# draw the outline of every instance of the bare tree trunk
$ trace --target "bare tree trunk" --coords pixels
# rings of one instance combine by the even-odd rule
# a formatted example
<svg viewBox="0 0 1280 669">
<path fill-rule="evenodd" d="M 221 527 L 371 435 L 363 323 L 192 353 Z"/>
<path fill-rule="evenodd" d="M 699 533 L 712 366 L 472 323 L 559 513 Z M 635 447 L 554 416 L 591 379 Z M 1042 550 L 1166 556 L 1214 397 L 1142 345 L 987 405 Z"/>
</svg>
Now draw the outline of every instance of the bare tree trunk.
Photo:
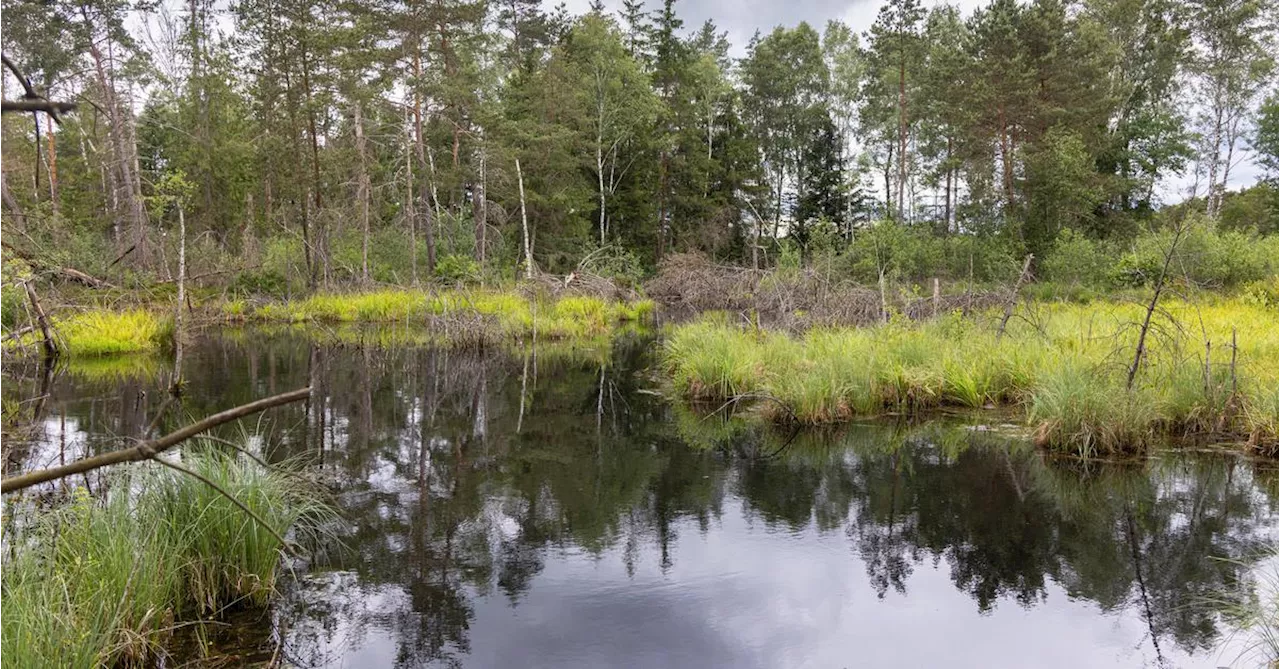
<svg viewBox="0 0 1280 669">
<path fill-rule="evenodd" d="M 427 152 L 429 171 L 429 184 L 434 205 L 434 222 L 435 234 L 439 235 L 442 222 L 441 207 L 438 195 L 436 183 L 436 173 L 433 152 L 428 146 Z M 454 251 L 454 242 L 452 228 L 454 226 L 450 226 L 449 236 L 450 248 L 450 254 Z"/>
<path fill-rule="evenodd" d="M 905 86 L 905 58 L 900 61 L 898 105 L 899 110 L 898 167 L 897 198 L 898 202 L 898 221 L 905 221 L 905 206 L 904 191 L 906 179 L 907 114 L 907 104 Z"/>
<path fill-rule="evenodd" d="M 416 155 L 419 165 L 426 165 L 425 144 L 422 120 L 421 97 L 415 86 L 414 95 L 414 116 Z M 434 275 L 436 260 L 434 222 L 429 220 L 424 228 L 427 256 L 427 264 L 426 269 L 429 276 Z M 425 189 L 419 189 L 419 195 L 422 212 L 430 218 L 431 214 L 431 206 Z M 414 69 L 415 81 L 421 77 L 420 43 L 419 50 L 415 50 L 414 59 Z"/>
<path fill-rule="evenodd" d="M 412 283 L 416 286 L 419 282 L 418 269 L 417 229 L 418 225 L 413 192 L 413 163 L 411 149 L 412 137 L 407 137 L 405 151 L 406 185 L 405 218 L 409 228 L 410 238 Z"/>
<path fill-rule="evenodd" d="M 951 231 L 951 217 L 952 195 L 954 169 L 951 163 L 952 157 L 952 149 L 953 141 L 952 137 L 948 136 L 947 141 L 947 159 L 946 179 L 944 213 L 944 226 L 945 232 L 949 234 Z"/>
<path fill-rule="evenodd" d="M 186 239 L 185 214 L 183 207 L 178 208 L 179 229 L 178 271 L 177 284 L 177 299 L 175 307 L 174 340 L 175 356 L 173 378 L 171 384 L 171 392 L 176 394 L 181 387 L 182 381 L 183 348 L 184 334 L 184 306 L 186 298 L 185 288 L 186 270 L 186 255 L 185 251 Z"/>
<path fill-rule="evenodd" d="M 4 154 L 4 134 L 0 132 L 0 202 L 4 202 L 5 209 L 9 209 L 9 214 L 19 221 L 23 221 L 22 207 L 18 207 L 18 201 L 13 199 L 13 192 L 9 192 L 9 179 L 5 177 Z"/>
<path fill-rule="evenodd" d="M 49 190 L 50 197 L 54 207 L 56 212 L 59 207 L 57 176 L 57 156 L 55 139 L 55 135 L 53 131 L 52 122 L 46 125 L 47 145 L 47 159 Z"/>
<path fill-rule="evenodd" d="M 370 281 L 369 262 L 370 210 L 370 193 L 371 187 L 367 164 L 365 136 L 363 130 L 363 119 L 361 105 L 357 102 L 354 106 L 354 129 L 360 168 L 359 185 L 362 219 L 362 283 L 367 285 Z"/>
<path fill-rule="evenodd" d="M 147 238 L 147 219 L 142 192 L 140 163 L 137 142 L 136 122 L 133 118 L 132 113 L 128 113 L 126 127 L 128 134 L 127 149 L 130 155 L 129 162 L 132 167 L 129 177 L 130 187 L 130 209 L 134 224 L 138 247 L 135 253 L 135 257 L 139 265 L 146 268 L 150 263 L 150 248 Z"/>
<path fill-rule="evenodd" d="M 1030 270 L 1032 262 L 1034 258 L 1033 254 L 1028 254 L 1024 260 L 1024 264 L 1020 273 L 1006 302 L 1004 312 L 998 327 L 997 336 L 997 343 L 1002 338 L 1017 303 L 1018 295 L 1022 286 L 1030 279 L 1031 275 Z"/>
<path fill-rule="evenodd" d="M 1005 200 L 1004 215 L 1007 219 L 1013 204 L 1013 174 L 1012 147 L 1009 135 L 1005 109 L 1003 105 L 999 105 L 998 112 L 1000 134 L 1002 169 L 1002 183 Z M 1021 227 L 1018 233 L 1021 239 Z"/>
<path fill-rule="evenodd" d="M 515 163 L 518 180 L 518 186 L 520 201 L 523 242 L 525 261 L 525 278 L 529 280 L 533 279 L 533 260 L 532 249 L 527 218 L 524 187 L 522 173 L 519 158 L 515 158 Z"/>
<path fill-rule="evenodd" d="M 1229 182 L 1230 174 L 1233 164 L 1234 148 L 1238 136 L 1240 115 L 1235 112 L 1226 124 L 1226 158 L 1223 164 L 1221 180 L 1214 194 L 1212 217 L 1220 216 L 1226 188 Z"/>
<path fill-rule="evenodd" d="M 36 293 L 34 288 L 29 280 L 23 283 L 34 312 L 36 316 L 37 324 L 41 331 L 43 348 L 47 359 L 55 358 L 60 353 L 52 334 L 50 324 Z"/>
<path fill-rule="evenodd" d="M 476 233 L 477 260 L 481 270 L 482 283 L 484 275 L 483 271 L 486 263 L 487 245 L 487 153 L 482 139 L 479 151 L 479 187 L 478 192 L 479 198 L 478 207 L 474 208 Z"/>
<path fill-rule="evenodd" d="M 318 152 L 318 134 L 314 110 L 312 106 L 313 97 L 310 82 L 310 65 L 307 55 L 307 46 L 305 40 L 301 45 L 302 80 L 311 148 L 313 186 L 311 194 L 314 199 L 315 238 L 319 241 L 317 250 L 323 264 L 326 283 L 328 279 L 328 255 L 326 226 L 323 220 L 323 210 Z M 313 259 L 309 279 L 309 288 L 314 290 L 317 284 L 316 265 Z"/>
<path fill-rule="evenodd" d="M 597 134 L 596 151 L 596 162 L 598 181 L 599 217 L 600 242 L 601 248 L 606 244 L 606 220 L 605 187 L 603 173 L 602 137 L 599 130 Z"/>
<path fill-rule="evenodd" d="M 1126 389 L 1131 391 L 1143 357 L 1146 351 L 1145 342 L 1150 327 L 1153 314 L 1156 308 L 1164 286 L 1169 267 L 1174 256 L 1178 245 L 1186 229 L 1186 220 L 1179 222 L 1175 231 L 1175 235 L 1166 253 L 1161 271 L 1157 278 L 1152 298 L 1148 305 L 1139 333 L 1139 337 L 1135 350 L 1134 358 L 1129 368 L 1126 383 Z"/>
<path fill-rule="evenodd" d="M 126 242 L 124 235 L 124 204 L 132 213 L 132 179 L 129 173 L 130 157 L 127 148 L 126 131 L 122 110 L 112 76 L 107 67 L 108 60 L 103 54 L 96 41 L 90 40 L 89 52 L 93 61 L 98 85 L 102 95 L 108 123 L 109 164 L 107 168 L 108 182 L 114 217 L 113 227 L 117 232 L 117 239 L 123 253 Z M 90 23 L 87 11 L 82 8 L 81 13 L 86 24 Z M 134 244 L 140 246 L 144 240 L 135 239 Z M 122 204 L 121 192 L 128 194 Z M 141 251 L 141 247 L 134 250 Z"/>
<path fill-rule="evenodd" d="M 1215 89 L 1213 102 L 1214 118 L 1214 123 L 1210 138 L 1210 148 L 1208 182 L 1206 193 L 1206 214 L 1213 217 L 1215 208 L 1214 204 L 1218 189 L 1217 177 L 1220 160 L 1220 151 L 1224 121 L 1223 114 L 1222 87 L 1220 83 L 1215 83 Z"/>
</svg>

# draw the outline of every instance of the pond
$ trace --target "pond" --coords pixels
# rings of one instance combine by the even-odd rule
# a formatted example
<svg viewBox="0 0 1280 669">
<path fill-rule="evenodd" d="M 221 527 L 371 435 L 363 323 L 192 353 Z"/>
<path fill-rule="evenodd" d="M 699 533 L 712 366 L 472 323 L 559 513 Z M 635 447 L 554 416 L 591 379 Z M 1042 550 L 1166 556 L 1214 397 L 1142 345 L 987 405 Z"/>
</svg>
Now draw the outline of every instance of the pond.
<svg viewBox="0 0 1280 669">
<path fill-rule="evenodd" d="M 221 433 L 258 432 L 257 446 L 270 461 L 300 459 L 332 489 L 345 522 L 296 571 L 269 613 L 237 612 L 206 634 L 215 651 L 235 661 L 277 658 L 308 667 L 456 666 L 951 667 L 1215 667 L 1233 663 L 1241 644 L 1208 601 L 1230 591 L 1263 547 L 1276 542 L 1277 478 L 1274 467 L 1228 454 L 1165 451 L 1136 464 L 1053 462 L 1010 429 L 986 429 L 957 418 L 918 423 L 876 421 L 823 431 L 790 432 L 693 412 L 663 399 L 653 339 L 633 333 L 597 345 L 538 344 L 485 353 L 389 345 L 387 333 L 229 330 L 205 335 L 187 349 L 185 416 L 197 416 L 310 384 L 312 401 L 279 409 Z M 8 363 L 4 400 L 40 403 L 29 445 L 9 448 L 10 468 L 39 466 L 112 447 L 144 430 L 164 393 L 162 363 L 139 359 L 125 365 L 73 365 L 45 379 L 37 365 Z"/>
</svg>

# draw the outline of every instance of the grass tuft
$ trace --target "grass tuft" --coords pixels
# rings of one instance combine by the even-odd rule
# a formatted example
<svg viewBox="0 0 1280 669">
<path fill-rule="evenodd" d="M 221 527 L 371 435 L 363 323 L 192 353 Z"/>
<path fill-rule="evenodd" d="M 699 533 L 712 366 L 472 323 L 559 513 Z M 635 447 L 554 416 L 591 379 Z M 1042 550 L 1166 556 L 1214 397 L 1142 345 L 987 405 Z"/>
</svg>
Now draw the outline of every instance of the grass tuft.
<svg viewBox="0 0 1280 669">
<path fill-rule="evenodd" d="M 16 539 L 14 556 L 7 561 L 1 595 L 5 614 L 0 623 L 6 666 L 103 666 L 151 660 L 179 618 L 209 613 L 234 604 L 262 605 L 274 591 L 282 548 L 273 535 L 200 480 L 148 463 L 130 472 L 120 472 L 102 500 L 77 488 L 69 504 L 43 514 L 30 534 Z M 295 476 L 227 455 L 212 444 L 206 449 L 188 447 L 183 464 L 222 486 L 276 528 L 300 534 L 311 534 L 331 515 L 311 486 Z"/>
</svg>

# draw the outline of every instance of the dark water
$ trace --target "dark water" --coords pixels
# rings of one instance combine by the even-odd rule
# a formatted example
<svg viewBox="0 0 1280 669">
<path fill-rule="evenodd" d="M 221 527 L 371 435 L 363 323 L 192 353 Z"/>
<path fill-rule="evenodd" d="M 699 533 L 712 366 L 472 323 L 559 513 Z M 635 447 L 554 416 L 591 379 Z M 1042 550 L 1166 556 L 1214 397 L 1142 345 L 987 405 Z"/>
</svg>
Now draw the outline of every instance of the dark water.
<svg viewBox="0 0 1280 669">
<path fill-rule="evenodd" d="M 956 667 L 1213 667 L 1232 663 L 1242 639 L 1224 644 L 1229 628 L 1206 600 L 1230 591 L 1259 547 L 1276 543 L 1276 470 L 1231 456 L 1165 454 L 1131 465 L 1050 462 L 1021 439 L 948 423 L 855 425 L 835 432 L 791 434 L 695 415 L 661 399 L 649 340 L 626 336 L 603 348 L 546 347 L 481 354 L 423 348 L 380 348 L 387 335 L 304 338 L 298 335 L 230 332 L 207 336 L 188 351 L 186 414 L 198 415 L 311 383 L 313 401 L 278 410 L 244 428 L 264 432 L 258 445 L 270 460 L 306 456 L 334 491 L 346 521 L 338 542 L 322 546 L 266 616 L 239 614 L 209 633 L 216 649 L 236 661 L 280 656 L 299 666 Z M 160 396 L 162 372 L 139 362 L 132 377 L 101 367 L 60 370 L 49 380 L 34 366 L 8 365 L 3 393 L 10 404 L 48 392 L 47 399 L 23 405 L 40 413 L 31 447 L 11 447 L 9 458 L 31 467 L 114 445 L 145 427 Z"/>
</svg>

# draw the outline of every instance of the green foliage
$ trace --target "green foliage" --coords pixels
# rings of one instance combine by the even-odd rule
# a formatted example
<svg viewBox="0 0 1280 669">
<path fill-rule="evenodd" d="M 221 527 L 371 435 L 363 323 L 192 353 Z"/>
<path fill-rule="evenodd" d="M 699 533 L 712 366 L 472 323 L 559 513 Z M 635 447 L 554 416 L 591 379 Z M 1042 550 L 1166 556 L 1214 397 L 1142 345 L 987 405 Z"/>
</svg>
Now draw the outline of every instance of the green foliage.
<svg viewBox="0 0 1280 669">
<path fill-rule="evenodd" d="M 852 277 L 856 280 L 868 284 L 877 282 L 882 268 L 887 277 L 903 280 L 923 281 L 935 277 L 945 277 L 954 280 L 968 280 L 971 267 L 973 280 L 980 282 L 1012 280 L 1018 272 L 1018 261 L 1009 246 L 1000 239 L 973 235 L 935 236 L 926 226 L 907 226 L 883 220 L 855 234 L 853 242 L 846 252 Z"/>
<path fill-rule="evenodd" d="M 20 288 L 6 285 L 0 288 L 0 321 L 6 329 L 15 328 L 21 319 L 25 319 L 24 305 L 26 298 L 24 291 Z"/>
<path fill-rule="evenodd" d="M 1273 235 L 1261 237 L 1253 233 L 1222 229 L 1204 220 L 1193 225 L 1180 242 L 1170 268 L 1170 279 L 1205 288 L 1228 290 L 1248 282 L 1268 279 L 1277 275 L 1277 237 Z M 1129 251 L 1121 256 L 1115 266 L 1115 279 L 1119 285 L 1130 286 L 1150 285 L 1156 280 L 1164 263 L 1165 254 L 1172 244 L 1174 233 L 1168 229 L 1140 236 Z"/>
<path fill-rule="evenodd" d="M 1052 281 L 1095 287 L 1103 287 L 1109 284 L 1115 256 L 1100 242 L 1086 236 L 1074 229 L 1067 228 L 1062 230 L 1052 248 L 1041 263 L 1040 278 Z"/>
<path fill-rule="evenodd" d="M 464 284 L 478 280 L 480 276 L 480 268 L 477 262 L 466 256 L 450 254 L 438 260 L 436 267 L 436 276 L 449 283 Z"/>
<path fill-rule="evenodd" d="M 1047 132 L 1038 144 L 1027 150 L 1026 165 L 1027 177 L 1022 187 L 1027 199 L 1023 235 L 1029 251 L 1041 256 L 1062 230 L 1086 227 L 1103 195 L 1099 176 L 1095 173 L 1092 157 L 1079 134 L 1061 127 L 1055 127 Z"/>
</svg>

